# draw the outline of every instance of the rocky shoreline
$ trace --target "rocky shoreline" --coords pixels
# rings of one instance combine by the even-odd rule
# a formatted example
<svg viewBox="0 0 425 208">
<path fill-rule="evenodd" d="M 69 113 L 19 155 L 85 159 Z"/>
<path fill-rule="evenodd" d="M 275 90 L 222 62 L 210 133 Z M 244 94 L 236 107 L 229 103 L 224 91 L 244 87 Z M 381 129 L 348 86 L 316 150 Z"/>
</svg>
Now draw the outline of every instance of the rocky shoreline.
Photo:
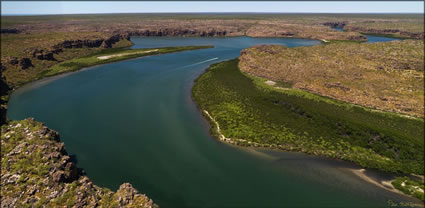
<svg viewBox="0 0 425 208">
<path fill-rule="evenodd" d="M 60 141 L 58 133 L 48 128 L 41 123 L 37 122 L 32 119 L 27 119 L 22 121 L 12 121 L 2 127 L 1 144 L 1 155 L 2 159 L 1 172 L 1 207 L 20 207 L 26 205 L 55 207 L 59 206 L 74 207 L 144 207 L 148 208 L 159 207 L 153 201 L 143 194 L 141 194 L 128 183 L 122 184 L 119 189 L 115 192 L 94 185 L 81 169 L 77 168 L 72 159 L 65 150 L 64 144 Z"/>
</svg>

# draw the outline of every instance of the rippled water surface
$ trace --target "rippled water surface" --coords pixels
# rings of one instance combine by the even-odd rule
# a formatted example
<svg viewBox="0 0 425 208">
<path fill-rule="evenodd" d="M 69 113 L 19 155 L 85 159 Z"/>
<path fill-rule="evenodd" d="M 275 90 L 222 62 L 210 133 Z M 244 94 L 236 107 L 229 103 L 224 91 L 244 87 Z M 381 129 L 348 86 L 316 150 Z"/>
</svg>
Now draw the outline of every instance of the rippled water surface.
<svg viewBox="0 0 425 208">
<path fill-rule="evenodd" d="M 216 48 L 146 57 L 97 66 L 79 72 L 44 80 L 27 85 L 14 92 L 10 100 L 8 115 L 10 119 L 23 119 L 27 117 L 33 117 L 61 133 L 61 138 L 70 154 L 76 155 L 78 166 L 84 168 L 91 179 L 98 185 L 108 187 L 115 191 L 123 182 L 130 182 L 139 190 L 146 194 L 162 207 L 339 207 L 388 207 L 387 200 L 402 201 L 406 199 L 376 187 L 364 181 L 347 171 L 348 163 L 310 156 L 298 153 L 289 153 L 234 147 L 219 142 L 209 136 L 207 124 L 191 99 L 190 90 L 194 79 L 202 73 L 210 64 L 237 57 L 241 49 L 258 44 L 279 44 L 291 47 L 317 45 L 318 41 L 298 39 L 261 38 L 236 37 L 234 38 L 132 38 L 136 48 L 144 48 L 189 45 L 215 45 Z"/>
</svg>

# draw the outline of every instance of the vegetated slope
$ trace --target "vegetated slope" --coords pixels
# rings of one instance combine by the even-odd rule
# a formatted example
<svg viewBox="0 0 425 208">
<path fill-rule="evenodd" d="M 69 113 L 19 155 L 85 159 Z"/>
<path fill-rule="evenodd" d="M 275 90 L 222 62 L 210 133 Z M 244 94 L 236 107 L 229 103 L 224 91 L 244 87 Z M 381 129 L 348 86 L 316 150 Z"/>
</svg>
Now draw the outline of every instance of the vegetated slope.
<svg viewBox="0 0 425 208">
<path fill-rule="evenodd" d="M 181 46 L 179 47 L 167 47 L 159 48 L 137 49 L 109 49 L 83 57 L 69 60 L 62 62 L 42 71 L 38 74 L 38 78 L 53 76 L 61 73 L 75 71 L 87 67 L 102 64 L 139 57 L 169 53 L 184 51 L 189 50 L 196 50 L 210 48 L 215 46 Z"/>
<path fill-rule="evenodd" d="M 424 121 L 420 119 L 413 119 L 399 116 L 393 113 L 387 113 L 372 111 L 356 105 L 333 100 L 296 89 L 276 89 L 265 84 L 263 79 L 251 77 L 243 74 L 238 67 L 238 60 L 232 60 L 213 65 L 196 80 L 192 93 L 200 108 L 207 111 L 219 126 L 221 133 L 226 137 L 241 145 L 266 146 L 291 151 L 297 151 L 352 161 L 364 167 L 374 168 L 388 172 L 424 174 Z M 218 129 L 212 121 L 212 134 L 219 137 Z"/>
<path fill-rule="evenodd" d="M 79 32 L 58 32 L 59 28 L 54 28 L 46 31 L 37 33 L 21 32 L 11 29 L 4 29 L 2 21 L 1 38 L 1 54 L 0 77 L 1 88 L 0 93 L 0 125 L 4 124 L 6 120 L 6 111 L 9 92 L 18 86 L 36 79 L 40 78 L 40 74 L 46 69 L 64 61 L 79 57 L 83 57 L 103 50 L 106 48 L 119 48 L 131 46 L 132 44 L 129 40 L 129 36 L 116 33 L 88 32 L 83 31 Z"/>
<path fill-rule="evenodd" d="M 23 83 L 31 81 L 35 79 L 39 73 L 48 68 L 64 61 L 79 57 L 86 56 L 90 54 L 104 50 L 106 48 L 117 48 L 131 46 L 132 44 L 129 40 L 129 36 L 117 34 L 111 34 L 95 32 L 73 32 L 69 33 L 63 32 L 53 32 L 52 31 L 34 34 L 1 34 L 1 70 L 7 84 L 12 88 Z"/>
<path fill-rule="evenodd" d="M 424 42 L 416 40 L 405 40 L 379 43 L 340 43 L 314 46 L 310 47 L 288 48 L 281 46 L 258 46 L 244 50 L 241 54 L 239 67 L 244 72 L 270 80 L 289 83 L 295 88 L 304 89 L 314 93 L 357 104 L 382 110 L 398 112 L 418 117 L 424 117 Z"/>
<path fill-rule="evenodd" d="M 143 207 L 147 208 L 158 207 L 146 196 L 138 193 L 130 184 L 126 183 L 121 185 L 117 192 L 113 192 L 108 189 L 99 187 L 95 185 L 85 176 L 81 172 L 75 165 L 67 154 L 63 143 L 59 142 L 59 137 L 58 133 L 31 119 L 27 119 L 22 121 L 12 121 L 2 127 L 1 142 L 1 203 L 2 207 L 94 207 L 98 206 L 103 207 Z"/>
</svg>

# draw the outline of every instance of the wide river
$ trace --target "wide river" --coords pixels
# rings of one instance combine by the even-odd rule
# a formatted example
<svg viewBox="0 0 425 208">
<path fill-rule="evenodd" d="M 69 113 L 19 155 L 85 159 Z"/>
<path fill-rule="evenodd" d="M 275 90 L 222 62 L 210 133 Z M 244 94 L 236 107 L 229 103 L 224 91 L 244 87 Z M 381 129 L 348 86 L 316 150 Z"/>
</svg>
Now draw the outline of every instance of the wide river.
<svg viewBox="0 0 425 208">
<path fill-rule="evenodd" d="M 191 89 L 193 82 L 210 64 L 237 57 L 242 49 L 259 44 L 279 44 L 291 47 L 317 45 L 319 41 L 299 39 L 234 37 L 230 38 L 143 38 L 133 37 L 134 48 L 145 48 L 186 45 L 214 45 L 215 48 L 145 57 L 92 67 L 77 72 L 46 79 L 29 84 L 15 91 L 9 101 L 8 118 L 17 120 L 32 117 L 59 132 L 68 152 L 76 157 L 79 167 L 83 168 L 95 184 L 115 190 L 124 182 L 130 182 L 136 188 L 150 197 L 163 208 L 176 207 L 334 207 L 342 208 L 347 207 L 359 208 L 364 207 L 389 207 L 388 200 L 396 201 L 405 201 L 409 199 L 385 190 L 363 180 L 349 171 L 350 163 L 311 156 L 303 154 L 235 147 L 219 142 L 208 134 L 208 123 L 202 117 L 191 97 Z"/>
</svg>

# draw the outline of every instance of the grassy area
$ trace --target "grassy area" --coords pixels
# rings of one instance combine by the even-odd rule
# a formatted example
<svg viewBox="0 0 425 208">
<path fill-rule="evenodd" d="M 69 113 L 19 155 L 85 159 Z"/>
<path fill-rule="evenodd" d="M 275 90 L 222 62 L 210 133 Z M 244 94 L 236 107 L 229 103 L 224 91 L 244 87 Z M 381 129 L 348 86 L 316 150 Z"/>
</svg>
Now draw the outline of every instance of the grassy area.
<svg viewBox="0 0 425 208">
<path fill-rule="evenodd" d="M 74 59 L 62 62 L 47 69 L 41 72 L 37 77 L 40 78 L 57 75 L 62 73 L 74 71 L 87 67 L 102 64 L 123 60 L 139 57 L 145 56 L 162 54 L 183 51 L 187 50 L 191 50 L 204 49 L 214 47 L 212 46 L 183 46 L 181 47 L 169 47 L 153 49 L 110 49 L 106 50 L 84 57 Z M 99 59 L 99 57 L 104 57 L 107 56 L 111 56 L 110 58 L 104 59 Z"/>
<path fill-rule="evenodd" d="M 392 183 L 393 186 L 404 193 L 415 197 L 423 201 L 425 200 L 424 195 L 424 182 L 422 181 L 413 180 L 407 177 L 397 177 Z"/>
<path fill-rule="evenodd" d="M 264 83 L 263 79 L 251 77 L 241 72 L 238 67 L 238 60 L 233 60 L 213 65 L 202 75 L 196 81 L 191 94 L 202 110 L 207 110 L 213 119 L 217 121 L 224 136 L 239 141 L 239 145 L 247 145 L 257 143 L 290 151 L 297 151 L 351 161 L 366 167 L 397 173 L 409 173 L 424 174 L 424 120 L 407 118 L 391 113 L 373 111 L 359 106 L 315 95 L 305 91 L 296 89 L 277 89 Z M 214 136 L 218 135 L 215 127 L 211 129 Z"/>
<path fill-rule="evenodd" d="M 328 44 L 306 47 L 289 48 L 281 46 L 257 46 L 246 49 L 242 52 L 240 66 L 241 70 L 250 74 L 274 81 L 281 81 L 292 82 L 295 88 L 304 89 L 317 94 L 377 109 L 396 112 L 418 117 L 424 117 L 424 42 L 417 40 L 405 40 L 377 43 L 352 43 L 344 41 L 335 41 Z"/>
</svg>

